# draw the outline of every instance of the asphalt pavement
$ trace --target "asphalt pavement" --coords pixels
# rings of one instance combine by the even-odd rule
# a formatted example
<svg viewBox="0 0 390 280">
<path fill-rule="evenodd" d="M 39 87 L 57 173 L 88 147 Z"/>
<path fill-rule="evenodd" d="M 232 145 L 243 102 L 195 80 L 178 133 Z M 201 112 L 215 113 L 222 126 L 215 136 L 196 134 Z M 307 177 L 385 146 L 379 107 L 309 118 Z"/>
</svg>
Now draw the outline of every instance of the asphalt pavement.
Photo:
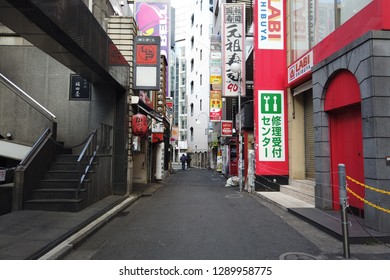
<svg viewBox="0 0 390 280">
<path fill-rule="evenodd" d="M 290 213 L 285 209 L 257 194 L 240 193 L 237 188 L 225 188 L 226 179 L 217 172 L 193 168 L 183 171 L 177 169 L 161 182 L 151 185 L 128 196 L 111 196 L 77 213 L 37 211 L 18 211 L 0 216 L 0 259 L 7 260 L 40 259 L 62 259 L 74 253 L 76 248 L 97 234 L 103 234 L 116 222 L 128 218 L 138 231 L 147 226 L 150 240 L 140 240 L 136 230 L 130 230 L 125 252 L 132 251 L 134 247 L 145 255 L 123 255 L 127 258 L 156 258 L 165 259 L 174 257 L 186 259 L 206 258 L 205 253 L 208 249 L 208 259 L 255 259 L 259 258 L 282 259 L 343 259 L 343 245 L 341 241 L 305 220 Z M 350 244 L 351 257 L 355 259 L 373 260 L 390 259 L 390 246 L 375 240 L 361 244 Z M 187 244 L 189 241 L 192 245 L 191 254 L 182 255 L 172 244 Z M 128 210 L 138 205 L 144 205 L 143 209 L 148 211 L 139 216 Z M 97 252 L 91 258 L 109 259 L 110 255 Z M 159 240 L 155 235 L 161 232 L 165 234 L 165 240 Z M 160 222 L 164 222 L 164 227 L 154 228 Z M 243 231 L 243 221 L 249 226 Z M 272 250 L 277 245 L 281 247 L 279 251 Z M 166 207 L 170 200 L 173 207 Z M 158 257 L 152 252 L 157 249 Z M 262 242 L 260 237 L 266 237 Z"/>
</svg>

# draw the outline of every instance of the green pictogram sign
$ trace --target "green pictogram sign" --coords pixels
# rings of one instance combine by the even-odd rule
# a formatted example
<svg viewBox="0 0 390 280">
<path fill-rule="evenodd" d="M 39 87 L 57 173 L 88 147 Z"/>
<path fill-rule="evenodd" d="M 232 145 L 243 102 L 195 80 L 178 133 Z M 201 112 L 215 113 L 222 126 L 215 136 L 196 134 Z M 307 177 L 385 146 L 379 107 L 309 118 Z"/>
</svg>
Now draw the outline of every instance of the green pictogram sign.
<svg viewBox="0 0 390 280">
<path fill-rule="evenodd" d="M 285 146 L 284 108 L 283 97 L 283 91 L 259 91 L 259 114 L 258 118 L 259 160 L 262 161 L 284 161 L 286 157 Z"/>
<path fill-rule="evenodd" d="M 261 101 L 260 99 L 261 107 L 261 113 L 264 114 L 281 114 L 282 112 L 282 95 L 280 94 L 264 93 L 262 94 L 261 95 Z"/>
</svg>

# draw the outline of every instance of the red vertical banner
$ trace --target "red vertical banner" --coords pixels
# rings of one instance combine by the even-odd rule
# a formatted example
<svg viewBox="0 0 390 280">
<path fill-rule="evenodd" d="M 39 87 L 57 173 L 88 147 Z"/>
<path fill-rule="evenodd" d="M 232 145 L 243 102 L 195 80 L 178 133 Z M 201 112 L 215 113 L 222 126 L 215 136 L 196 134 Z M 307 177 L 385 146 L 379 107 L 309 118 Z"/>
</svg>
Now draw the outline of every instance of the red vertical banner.
<svg viewBox="0 0 390 280">
<path fill-rule="evenodd" d="M 254 72 L 255 124 L 256 142 L 256 175 L 279 175 L 283 176 L 288 175 L 288 133 L 287 128 L 288 122 L 286 89 L 285 91 L 287 66 L 286 55 L 286 0 L 271 0 L 263 1 L 255 0 L 254 25 L 254 53 L 255 51 Z"/>
</svg>

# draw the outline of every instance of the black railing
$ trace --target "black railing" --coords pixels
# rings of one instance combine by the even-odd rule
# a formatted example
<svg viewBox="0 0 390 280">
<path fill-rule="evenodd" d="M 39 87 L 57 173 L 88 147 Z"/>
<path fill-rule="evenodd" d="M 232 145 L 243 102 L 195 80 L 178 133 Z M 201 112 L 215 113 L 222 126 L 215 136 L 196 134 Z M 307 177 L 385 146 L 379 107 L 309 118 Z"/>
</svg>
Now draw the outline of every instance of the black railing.
<svg viewBox="0 0 390 280">
<path fill-rule="evenodd" d="M 96 156 L 99 148 L 99 146 L 97 142 L 97 128 L 89 137 L 77 160 L 78 166 L 79 171 L 78 186 L 76 193 L 76 199 L 78 199 L 82 184 L 83 184 L 91 167 Z"/>
<path fill-rule="evenodd" d="M 98 129 L 91 133 L 86 142 L 77 160 L 79 173 L 78 184 L 78 188 L 76 194 L 76 198 L 78 200 L 81 188 L 96 157 L 99 151 L 102 150 L 102 152 L 107 153 L 111 150 L 111 140 L 112 126 L 105 124 L 101 124 L 100 131 L 100 139 L 98 139 Z"/>
<path fill-rule="evenodd" d="M 50 137 L 51 130 L 49 129 L 51 128 L 47 128 L 38 139 L 33 146 L 29 152 L 22 160 L 19 164 L 19 166 L 25 166 L 33 157 L 37 151 L 38 149 L 46 139 Z"/>
</svg>

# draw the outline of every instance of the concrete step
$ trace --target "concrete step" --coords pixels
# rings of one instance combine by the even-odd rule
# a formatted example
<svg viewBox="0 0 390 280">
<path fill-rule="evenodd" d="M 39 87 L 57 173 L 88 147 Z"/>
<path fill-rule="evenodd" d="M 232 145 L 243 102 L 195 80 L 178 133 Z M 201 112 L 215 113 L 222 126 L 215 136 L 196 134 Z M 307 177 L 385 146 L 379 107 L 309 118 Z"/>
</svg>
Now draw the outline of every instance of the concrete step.
<svg viewBox="0 0 390 280">
<path fill-rule="evenodd" d="M 315 186 L 315 181 L 309 180 L 296 180 L 290 179 L 289 181 L 289 185 L 302 189 L 304 191 L 309 193 L 314 192 Z"/>
<path fill-rule="evenodd" d="M 78 171 L 78 166 L 77 162 L 52 162 L 50 166 L 50 170 L 69 170 Z"/>
<path fill-rule="evenodd" d="M 31 200 L 25 201 L 24 205 L 24 209 L 27 210 L 34 210 L 53 211 L 76 212 L 77 212 L 83 209 L 83 200 L 81 199 L 33 199 L 35 200 Z"/>
<path fill-rule="evenodd" d="M 40 188 L 48 188 L 52 189 L 71 188 L 77 188 L 79 180 L 77 179 L 42 179 L 44 180 L 40 180 L 39 187 Z M 83 184 L 87 184 L 91 182 L 91 180 L 89 179 L 85 179 Z"/>
<path fill-rule="evenodd" d="M 45 178 L 43 179 L 78 179 L 79 175 L 79 171 L 75 170 L 50 170 L 45 173 Z M 93 171 L 89 171 L 87 175 L 87 178 L 91 178 L 89 177 L 95 172 Z"/>
<path fill-rule="evenodd" d="M 77 162 L 78 157 L 79 157 L 78 155 L 68 154 L 59 154 L 61 155 L 57 155 L 55 159 L 55 162 L 73 162 L 73 163 Z"/>
<path fill-rule="evenodd" d="M 46 188 L 48 189 L 35 189 L 32 193 L 32 200 L 37 200 L 58 199 L 75 199 L 77 191 L 79 193 L 79 197 L 82 198 L 86 192 L 86 189 L 82 189 L 78 190 L 75 188 L 70 188 L 52 189 Z"/>
<path fill-rule="evenodd" d="M 304 188 L 295 186 L 287 185 L 281 185 L 280 188 L 280 192 L 310 204 L 315 206 L 315 199 L 314 188 L 310 189 L 311 188 Z"/>
<path fill-rule="evenodd" d="M 292 208 L 314 208 L 314 205 L 311 204 L 284 193 L 278 192 L 270 192 L 264 191 L 266 192 L 256 192 L 259 196 L 271 203 L 285 210 Z"/>
</svg>

